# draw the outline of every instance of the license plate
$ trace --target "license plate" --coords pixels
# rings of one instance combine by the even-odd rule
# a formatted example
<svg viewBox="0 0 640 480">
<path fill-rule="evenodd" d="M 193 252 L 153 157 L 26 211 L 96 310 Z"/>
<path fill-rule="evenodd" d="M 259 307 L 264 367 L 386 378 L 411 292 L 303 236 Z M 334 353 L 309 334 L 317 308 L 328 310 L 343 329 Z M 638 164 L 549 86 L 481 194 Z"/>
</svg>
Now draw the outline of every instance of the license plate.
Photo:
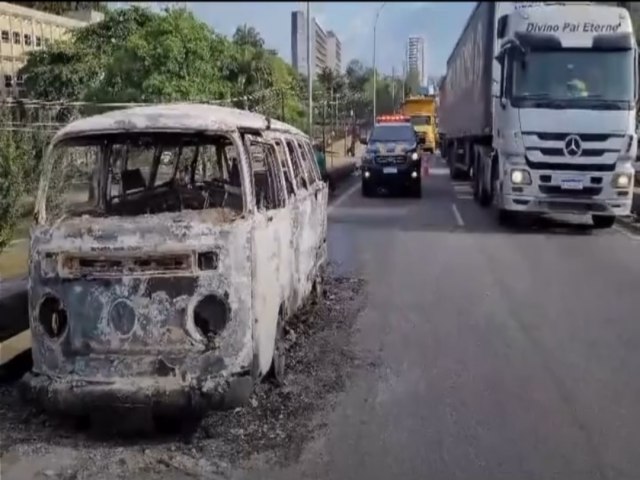
<svg viewBox="0 0 640 480">
<path fill-rule="evenodd" d="M 396 174 L 397 172 L 397 168 L 395 167 L 384 167 L 383 169 L 383 173 L 386 174 Z"/>
<path fill-rule="evenodd" d="M 561 189 L 566 190 L 582 190 L 583 188 L 583 181 L 579 179 L 568 179 L 564 180 L 561 180 Z"/>
</svg>

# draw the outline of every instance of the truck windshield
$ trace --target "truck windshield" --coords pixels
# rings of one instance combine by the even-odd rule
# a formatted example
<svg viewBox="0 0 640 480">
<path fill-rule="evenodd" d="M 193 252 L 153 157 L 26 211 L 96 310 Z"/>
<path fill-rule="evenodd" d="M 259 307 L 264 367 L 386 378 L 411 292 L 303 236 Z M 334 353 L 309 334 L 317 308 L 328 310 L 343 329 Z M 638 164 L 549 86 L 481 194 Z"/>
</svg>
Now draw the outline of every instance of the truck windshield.
<svg viewBox="0 0 640 480">
<path fill-rule="evenodd" d="M 594 100 L 604 105 L 609 104 L 614 108 L 629 108 L 634 98 L 633 81 L 634 77 L 633 54 L 632 50 L 610 51 L 578 50 L 562 50 L 558 51 L 533 51 L 528 54 L 525 61 L 514 61 L 513 102 L 555 100 L 568 101 L 574 104 L 576 108 L 590 108 Z"/>
<path fill-rule="evenodd" d="M 369 140 L 371 142 L 416 142 L 416 135 L 414 129 L 410 124 L 398 124 L 394 125 L 388 124 L 390 125 L 376 125 Z"/>
<path fill-rule="evenodd" d="M 414 116 L 411 116 L 410 119 L 412 125 L 417 126 L 431 125 L 431 117 L 427 115 L 418 115 Z"/>
</svg>

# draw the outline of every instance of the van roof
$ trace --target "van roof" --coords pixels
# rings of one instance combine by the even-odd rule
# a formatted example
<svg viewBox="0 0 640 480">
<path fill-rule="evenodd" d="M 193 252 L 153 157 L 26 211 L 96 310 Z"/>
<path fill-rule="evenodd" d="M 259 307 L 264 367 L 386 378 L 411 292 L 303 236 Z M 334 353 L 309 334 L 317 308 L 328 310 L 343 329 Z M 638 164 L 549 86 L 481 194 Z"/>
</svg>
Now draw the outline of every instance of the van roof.
<svg viewBox="0 0 640 480">
<path fill-rule="evenodd" d="M 97 133 L 136 131 L 231 131 L 240 128 L 263 130 L 267 129 L 267 119 L 264 115 L 232 108 L 203 104 L 186 104 L 162 104 L 150 106 L 136 107 L 113 111 L 77 120 L 63 127 L 54 137 L 53 142 L 66 138 Z M 271 130 L 279 131 L 296 135 L 307 136 L 304 132 L 286 123 L 271 119 Z"/>
</svg>

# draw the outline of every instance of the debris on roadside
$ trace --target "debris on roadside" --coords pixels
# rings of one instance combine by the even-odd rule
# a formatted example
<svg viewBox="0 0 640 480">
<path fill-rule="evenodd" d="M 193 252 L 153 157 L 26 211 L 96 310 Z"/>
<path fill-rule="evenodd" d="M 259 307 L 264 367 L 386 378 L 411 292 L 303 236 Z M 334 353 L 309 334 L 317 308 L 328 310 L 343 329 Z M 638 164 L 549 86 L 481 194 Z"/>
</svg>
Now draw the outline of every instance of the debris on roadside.
<svg viewBox="0 0 640 480">
<path fill-rule="evenodd" d="M 240 467 L 257 455 L 277 463 L 289 463 L 296 460 L 307 440 L 313 437 L 323 423 L 318 417 L 329 410 L 335 395 L 344 388 L 356 360 L 351 350 L 352 327 L 365 303 L 364 280 L 329 275 L 325 283 L 325 299 L 314 307 L 310 306 L 288 321 L 286 331 L 287 349 L 285 385 L 280 388 L 265 382 L 257 386 L 248 407 L 229 411 L 215 411 L 207 415 L 191 437 L 159 436 L 140 438 L 105 437 L 62 418 L 49 416 L 35 408 L 21 403 L 14 388 L 15 384 L 0 384 L 0 422 L 3 426 L 3 434 L 0 438 L 0 459 L 3 465 L 3 478 L 12 479 L 11 472 L 33 471 L 34 478 L 110 480 L 124 478 L 227 478 L 233 468 Z"/>
</svg>

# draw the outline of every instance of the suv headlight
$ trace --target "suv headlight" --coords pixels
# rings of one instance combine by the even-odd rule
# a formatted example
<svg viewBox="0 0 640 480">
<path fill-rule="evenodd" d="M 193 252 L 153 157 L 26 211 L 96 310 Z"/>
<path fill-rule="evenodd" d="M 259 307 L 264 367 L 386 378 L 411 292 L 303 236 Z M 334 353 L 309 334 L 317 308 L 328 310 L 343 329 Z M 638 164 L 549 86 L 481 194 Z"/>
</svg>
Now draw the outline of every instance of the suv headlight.
<svg viewBox="0 0 640 480">
<path fill-rule="evenodd" d="M 419 156 L 417 152 L 413 152 L 409 154 L 411 159 L 411 160 L 416 161 L 419 159 Z"/>
</svg>

